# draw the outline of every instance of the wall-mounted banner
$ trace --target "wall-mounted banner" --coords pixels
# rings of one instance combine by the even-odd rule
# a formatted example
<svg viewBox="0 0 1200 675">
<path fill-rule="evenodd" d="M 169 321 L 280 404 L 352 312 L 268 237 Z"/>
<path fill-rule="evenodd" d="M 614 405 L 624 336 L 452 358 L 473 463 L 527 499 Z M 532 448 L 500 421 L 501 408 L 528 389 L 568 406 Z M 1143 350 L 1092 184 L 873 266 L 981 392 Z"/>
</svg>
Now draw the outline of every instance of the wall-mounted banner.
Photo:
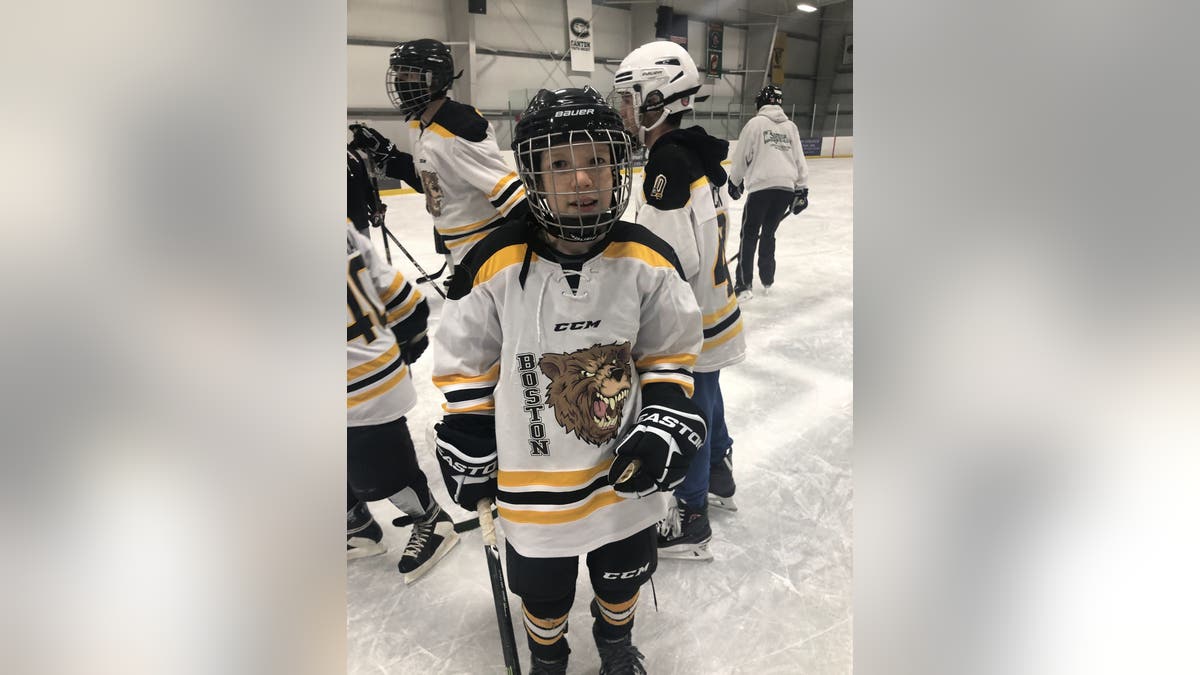
<svg viewBox="0 0 1200 675">
<path fill-rule="evenodd" d="M 594 68 L 592 28 L 592 7 L 591 0 L 566 0 L 567 35 L 571 58 L 571 69 L 575 71 L 593 72 Z"/>
<path fill-rule="evenodd" d="M 801 138 L 801 143 L 804 155 L 807 156 L 820 156 L 822 144 L 822 137 L 816 137 L 814 138 Z"/>
<path fill-rule="evenodd" d="M 721 77 L 722 63 L 723 41 L 723 23 L 708 23 L 707 58 L 707 68 L 706 73 L 709 78 L 717 78 Z"/>
<path fill-rule="evenodd" d="M 844 46 L 842 64 L 845 65 L 852 65 L 853 61 L 853 34 L 849 34 L 844 37 Z"/>
<path fill-rule="evenodd" d="M 770 80 L 772 85 L 782 86 L 784 83 L 784 60 L 787 35 L 781 32 L 776 32 L 770 56 Z"/>
</svg>

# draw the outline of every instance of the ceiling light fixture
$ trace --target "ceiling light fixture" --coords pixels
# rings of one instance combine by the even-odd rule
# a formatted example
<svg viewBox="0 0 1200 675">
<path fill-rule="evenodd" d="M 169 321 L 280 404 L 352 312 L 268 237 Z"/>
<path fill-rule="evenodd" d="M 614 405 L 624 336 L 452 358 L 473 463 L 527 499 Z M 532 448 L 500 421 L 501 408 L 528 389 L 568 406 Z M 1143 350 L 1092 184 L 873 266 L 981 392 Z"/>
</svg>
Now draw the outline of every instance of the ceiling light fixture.
<svg viewBox="0 0 1200 675">
<path fill-rule="evenodd" d="M 817 11 L 818 8 L 812 5 L 804 3 L 801 3 L 796 5 L 796 9 L 807 13 L 811 13 Z"/>
</svg>

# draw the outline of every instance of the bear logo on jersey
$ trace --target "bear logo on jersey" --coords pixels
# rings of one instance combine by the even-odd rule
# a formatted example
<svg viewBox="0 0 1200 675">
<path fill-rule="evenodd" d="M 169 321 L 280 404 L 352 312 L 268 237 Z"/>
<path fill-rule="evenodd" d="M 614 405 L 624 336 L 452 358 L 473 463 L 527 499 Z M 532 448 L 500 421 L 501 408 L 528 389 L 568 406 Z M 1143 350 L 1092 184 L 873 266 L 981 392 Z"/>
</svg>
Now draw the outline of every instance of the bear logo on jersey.
<svg viewBox="0 0 1200 675">
<path fill-rule="evenodd" d="M 438 176 L 435 172 L 429 171 L 421 171 L 420 176 L 426 199 L 426 209 L 429 214 L 435 217 L 439 217 L 442 215 L 443 195 Z"/>
<path fill-rule="evenodd" d="M 583 441 L 599 446 L 614 439 L 621 425 L 624 404 L 631 389 L 630 367 L 631 347 L 629 341 L 604 345 L 595 344 L 588 348 L 568 353 L 548 353 L 543 355 L 539 362 L 540 369 L 551 381 L 547 389 L 547 401 L 554 410 L 556 421 L 569 433 L 573 433 Z"/>
</svg>

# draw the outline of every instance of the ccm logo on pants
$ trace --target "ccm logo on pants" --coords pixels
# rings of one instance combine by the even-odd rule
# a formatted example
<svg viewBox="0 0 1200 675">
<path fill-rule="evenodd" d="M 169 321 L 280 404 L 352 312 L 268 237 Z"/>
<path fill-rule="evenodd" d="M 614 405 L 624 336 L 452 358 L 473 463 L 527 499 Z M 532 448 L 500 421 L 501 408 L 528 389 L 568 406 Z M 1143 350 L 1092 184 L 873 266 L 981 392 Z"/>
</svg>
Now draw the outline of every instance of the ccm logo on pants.
<svg viewBox="0 0 1200 675">
<path fill-rule="evenodd" d="M 650 563 L 647 564 L 637 569 L 623 572 L 605 572 L 601 577 L 605 579 L 629 579 L 640 575 L 648 571 L 650 567 Z"/>
</svg>

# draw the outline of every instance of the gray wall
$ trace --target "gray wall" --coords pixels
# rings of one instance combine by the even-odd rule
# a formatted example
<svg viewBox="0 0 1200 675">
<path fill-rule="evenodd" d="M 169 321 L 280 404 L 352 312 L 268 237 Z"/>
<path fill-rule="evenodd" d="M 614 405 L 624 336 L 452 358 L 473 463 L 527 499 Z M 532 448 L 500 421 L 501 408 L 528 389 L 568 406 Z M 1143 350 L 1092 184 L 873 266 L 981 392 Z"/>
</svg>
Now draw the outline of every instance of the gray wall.
<svg viewBox="0 0 1200 675">
<path fill-rule="evenodd" d="M 565 0 L 488 0 L 487 15 L 470 15 L 465 12 L 466 0 L 347 0 L 348 119 L 369 122 L 403 147 L 408 144 L 405 121 L 392 109 L 386 95 L 384 81 L 388 56 L 397 42 L 424 37 L 463 44 L 453 45 L 457 67 L 467 71 L 453 93 L 455 98 L 479 108 L 492 119 L 502 148 L 509 142 L 513 117 L 537 89 L 590 85 L 603 93 L 610 91 L 616 64 L 599 63 L 603 58 L 618 61 L 634 47 L 654 38 L 655 4 L 630 4 L 628 9 L 593 5 L 593 29 L 596 69 L 591 73 L 571 72 L 568 59 L 545 57 L 548 51 L 562 56 L 566 49 Z M 818 20 L 828 14 L 851 17 L 852 2 L 828 6 L 810 20 L 788 22 L 803 32 L 788 38 L 785 62 L 785 107 L 806 136 L 811 126 L 814 100 L 818 102 L 817 135 L 832 134 L 835 104 L 842 104 L 837 126 L 839 136 L 852 134 L 852 70 L 831 64 L 835 54 L 839 63 L 842 49 L 841 35 L 849 29 L 848 19 Z M 761 36 L 773 33 L 772 19 L 755 18 L 756 26 L 736 27 L 725 19 L 723 70 L 758 70 L 747 74 L 727 72 L 711 83 L 711 99 L 699 104 L 695 121 L 716 135 L 735 139 L 743 123 L 755 112 L 750 101 L 761 86 L 769 48 Z M 706 63 L 707 16 L 679 2 L 676 11 L 688 12 L 689 51 L 698 64 Z M 490 54 L 490 49 L 531 55 Z M 467 44 L 473 40 L 475 48 L 473 58 Z"/>
</svg>

